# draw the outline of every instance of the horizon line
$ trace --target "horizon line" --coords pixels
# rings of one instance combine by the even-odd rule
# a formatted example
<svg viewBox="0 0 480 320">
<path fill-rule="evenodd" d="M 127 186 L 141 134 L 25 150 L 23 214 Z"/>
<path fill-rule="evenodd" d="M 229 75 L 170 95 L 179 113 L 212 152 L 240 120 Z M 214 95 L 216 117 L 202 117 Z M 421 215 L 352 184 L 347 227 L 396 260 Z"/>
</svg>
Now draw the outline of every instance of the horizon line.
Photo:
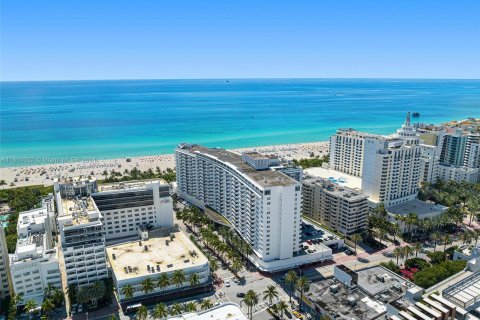
<svg viewBox="0 0 480 320">
<path fill-rule="evenodd" d="M 93 79 L 59 79 L 37 80 L 0 80 L 0 83 L 38 82 L 62 82 L 85 81 L 134 81 L 165 80 L 169 81 L 182 80 L 219 80 L 223 81 L 238 80 L 476 80 L 480 80 L 480 78 L 431 78 L 409 77 L 229 77 L 196 78 L 191 78 L 115 78 Z"/>
</svg>

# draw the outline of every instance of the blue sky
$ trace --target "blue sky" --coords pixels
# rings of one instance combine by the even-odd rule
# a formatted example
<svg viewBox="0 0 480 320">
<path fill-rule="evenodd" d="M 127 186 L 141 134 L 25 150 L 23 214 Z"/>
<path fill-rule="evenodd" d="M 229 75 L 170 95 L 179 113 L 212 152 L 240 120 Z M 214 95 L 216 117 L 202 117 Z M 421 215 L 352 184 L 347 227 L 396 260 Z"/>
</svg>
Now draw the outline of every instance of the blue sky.
<svg viewBox="0 0 480 320">
<path fill-rule="evenodd" d="M 277 78 L 281 77 L 356 78 L 480 78 L 480 1 L 422 0 L 350 0 L 277 1 L 262 0 L 202 1 L 172 0 L 168 1 L 80 0 L 1 0 L 1 81 L 21 80 L 191 78 Z"/>
</svg>

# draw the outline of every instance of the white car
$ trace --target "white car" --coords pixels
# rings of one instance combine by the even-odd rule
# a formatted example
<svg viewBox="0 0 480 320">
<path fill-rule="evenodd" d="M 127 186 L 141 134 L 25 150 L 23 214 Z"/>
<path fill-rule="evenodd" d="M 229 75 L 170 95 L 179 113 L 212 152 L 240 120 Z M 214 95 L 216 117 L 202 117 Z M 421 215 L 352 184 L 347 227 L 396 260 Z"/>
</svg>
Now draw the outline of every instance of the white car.
<svg viewBox="0 0 480 320">
<path fill-rule="evenodd" d="M 228 279 L 225 283 L 226 288 L 227 287 L 230 287 L 230 283 Z"/>
</svg>

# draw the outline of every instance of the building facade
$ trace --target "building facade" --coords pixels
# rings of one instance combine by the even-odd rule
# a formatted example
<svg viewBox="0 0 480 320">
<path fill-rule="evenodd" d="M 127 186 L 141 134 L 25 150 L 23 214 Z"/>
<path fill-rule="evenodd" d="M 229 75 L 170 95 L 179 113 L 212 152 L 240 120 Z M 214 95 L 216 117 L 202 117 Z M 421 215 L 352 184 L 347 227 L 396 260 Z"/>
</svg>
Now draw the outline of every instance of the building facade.
<svg viewBox="0 0 480 320">
<path fill-rule="evenodd" d="M 9 266 L 9 261 L 8 250 L 5 237 L 4 229 L 0 226 L 0 299 L 4 299 L 6 297 L 11 295 L 11 282 Z"/>
<path fill-rule="evenodd" d="M 464 181 L 471 183 L 475 183 L 479 181 L 479 168 L 460 167 L 444 165 L 439 165 L 437 171 L 437 179 L 447 181 L 451 180 L 459 182 Z"/>
<path fill-rule="evenodd" d="M 330 168 L 334 170 L 346 173 L 353 176 L 362 177 L 363 172 L 364 154 L 365 140 L 369 137 L 376 137 L 376 135 L 361 132 L 351 129 L 340 129 L 330 138 Z"/>
<path fill-rule="evenodd" d="M 355 190 L 339 186 L 327 179 L 311 178 L 302 181 L 302 193 L 303 199 L 302 212 L 313 219 L 322 222 L 331 228 L 349 236 L 358 231 L 364 230 L 366 228 L 369 209 L 368 205 L 367 196 Z"/>
<path fill-rule="evenodd" d="M 170 228 L 174 226 L 173 215 L 173 202 L 169 192 L 169 188 L 168 184 L 157 181 L 151 181 L 147 182 L 139 182 L 116 184 L 100 187 L 99 192 L 92 193 L 92 198 L 101 213 L 101 220 L 105 228 L 106 233 L 105 237 L 107 241 L 113 239 L 136 236 L 138 226 L 146 226 L 152 228 Z"/>
<path fill-rule="evenodd" d="M 365 144 L 363 173 L 362 180 L 362 191 L 369 196 L 370 200 L 374 203 L 382 202 L 386 207 L 415 199 L 418 193 L 421 176 L 421 149 L 419 145 L 420 140 L 410 123 L 409 113 L 405 122 L 395 135 L 388 137 L 367 137 Z"/>
<path fill-rule="evenodd" d="M 179 196 L 202 208 L 208 207 L 218 212 L 230 222 L 235 229 L 251 246 L 258 257 L 265 262 L 292 258 L 300 248 L 301 224 L 300 220 L 301 202 L 301 184 L 293 179 L 280 172 L 269 169 L 258 170 L 241 159 L 241 155 L 227 150 L 215 148 L 208 148 L 196 145 L 181 144 L 176 150 L 177 192 Z"/>
</svg>

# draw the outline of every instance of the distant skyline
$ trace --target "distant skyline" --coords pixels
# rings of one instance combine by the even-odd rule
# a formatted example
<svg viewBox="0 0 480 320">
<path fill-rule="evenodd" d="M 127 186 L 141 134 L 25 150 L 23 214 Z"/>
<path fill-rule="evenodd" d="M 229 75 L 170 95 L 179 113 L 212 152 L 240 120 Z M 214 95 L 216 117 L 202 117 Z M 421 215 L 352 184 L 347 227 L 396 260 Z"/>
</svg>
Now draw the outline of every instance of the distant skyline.
<svg viewBox="0 0 480 320">
<path fill-rule="evenodd" d="M 22 1 L 6 0 L 1 2 L 0 25 L 0 81 L 56 80 L 144 79 L 273 78 L 393 78 L 480 79 L 480 1 L 415 0 L 397 1 L 370 0 L 320 1 L 207 1 L 102 1 L 82 0 Z"/>
</svg>

